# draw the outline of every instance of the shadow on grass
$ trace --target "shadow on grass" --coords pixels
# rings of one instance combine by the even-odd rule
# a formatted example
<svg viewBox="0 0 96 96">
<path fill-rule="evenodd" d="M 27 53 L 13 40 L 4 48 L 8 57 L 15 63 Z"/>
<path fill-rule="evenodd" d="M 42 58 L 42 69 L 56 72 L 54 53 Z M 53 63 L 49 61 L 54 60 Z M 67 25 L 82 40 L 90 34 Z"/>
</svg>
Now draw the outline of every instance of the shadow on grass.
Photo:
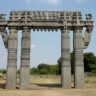
<svg viewBox="0 0 96 96">
<path fill-rule="evenodd" d="M 45 87 L 56 88 L 60 88 L 61 86 L 61 84 L 34 84 L 40 87 Z"/>
</svg>

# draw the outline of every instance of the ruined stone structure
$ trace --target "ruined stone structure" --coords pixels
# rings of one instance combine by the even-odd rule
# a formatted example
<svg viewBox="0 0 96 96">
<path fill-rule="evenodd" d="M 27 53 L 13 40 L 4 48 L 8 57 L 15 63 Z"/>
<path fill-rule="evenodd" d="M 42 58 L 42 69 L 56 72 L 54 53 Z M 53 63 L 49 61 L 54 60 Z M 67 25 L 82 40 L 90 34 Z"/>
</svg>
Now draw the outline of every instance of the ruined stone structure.
<svg viewBox="0 0 96 96">
<path fill-rule="evenodd" d="M 16 88 L 16 81 L 17 59 L 17 48 L 18 43 L 17 34 L 19 30 L 22 30 L 21 58 L 20 77 L 20 87 L 21 89 L 25 89 L 29 88 L 29 84 L 30 72 L 29 68 L 30 60 L 30 33 L 32 28 L 33 32 L 35 29 L 39 30 L 43 31 L 42 30 L 46 31 L 46 30 L 50 31 L 54 31 L 54 30 L 58 31 L 59 28 L 61 31 L 61 55 L 62 61 L 61 80 L 61 84 L 63 88 L 71 88 L 71 75 L 70 48 L 70 31 L 72 32 L 73 30 L 73 43 L 74 41 L 73 48 L 75 57 L 74 66 L 75 73 L 74 76 L 75 77 L 74 82 L 75 88 L 80 88 L 84 86 L 84 75 L 83 50 L 85 48 L 87 48 L 90 42 L 90 38 L 92 33 L 93 25 L 92 17 L 91 14 L 87 14 L 86 17 L 86 19 L 84 21 L 82 18 L 81 12 L 68 12 L 60 11 L 62 12 L 54 11 L 13 11 L 10 13 L 10 17 L 9 20 L 5 20 L 7 19 L 3 16 L 4 15 L 0 16 L 0 33 L 2 37 L 5 47 L 6 48 L 8 49 L 8 56 L 7 75 L 6 88 L 8 89 L 12 89 Z M 83 28 L 87 29 L 83 37 Z M 7 27 L 9 31 L 9 34 L 6 29 Z"/>
</svg>

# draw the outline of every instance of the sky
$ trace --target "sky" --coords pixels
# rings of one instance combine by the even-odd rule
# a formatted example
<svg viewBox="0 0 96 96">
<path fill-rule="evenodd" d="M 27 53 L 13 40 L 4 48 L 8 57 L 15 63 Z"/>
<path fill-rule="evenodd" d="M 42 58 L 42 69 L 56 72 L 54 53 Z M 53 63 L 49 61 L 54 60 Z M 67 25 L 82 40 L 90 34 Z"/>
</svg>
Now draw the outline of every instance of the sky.
<svg viewBox="0 0 96 96">
<path fill-rule="evenodd" d="M 0 14 L 5 13 L 3 14 L 7 14 L 6 18 L 8 19 L 10 12 L 10 11 L 15 10 L 36 10 L 47 11 L 45 10 L 52 11 L 81 11 L 83 15 L 83 20 L 85 17 L 84 15 L 88 13 L 91 13 L 94 21 L 94 27 L 93 32 L 91 37 L 91 41 L 90 44 L 86 50 L 83 51 L 86 52 L 93 52 L 96 56 L 96 42 L 95 44 L 96 38 L 96 22 L 95 24 L 96 16 L 96 0 L 0 0 Z M 60 31 L 56 32 L 40 32 L 35 31 L 34 33 L 32 30 L 31 35 L 31 51 L 30 56 L 31 58 L 30 63 L 30 67 L 35 67 L 39 64 L 42 63 L 53 64 L 57 64 L 57 61 L 58 59 L 61 55 L 61 35 Z M 2 41 L 1 34 L 0 37 L 0 69 L 6 69 L 7 63 L 7 49 L 4 48 L 4 45 Z M 20 67 L 21 45 L 21 39 L 22 35 L 20 30 L 18 33 L 18 59 L 17 64 L 18 68 Z M 71 50 L 70 48 L 71 52 L 73 48 L 72 45 L 73 38 L 72 37 L 72 31 L 70 34 L 71 42 L 70 40 L 71 46 Z"/>
</svg>

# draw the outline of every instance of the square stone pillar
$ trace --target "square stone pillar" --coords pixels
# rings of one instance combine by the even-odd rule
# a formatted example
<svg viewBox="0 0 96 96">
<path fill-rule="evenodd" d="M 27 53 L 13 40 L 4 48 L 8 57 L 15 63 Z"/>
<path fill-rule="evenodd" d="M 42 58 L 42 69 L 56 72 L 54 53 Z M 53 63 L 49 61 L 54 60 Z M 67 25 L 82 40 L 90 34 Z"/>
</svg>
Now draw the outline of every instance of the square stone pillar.
<svg viewBox="0 0 96 96">
<path fill-rule="evenodd" d="M 82 30 L 80 29 L 75 29 L 73 35 L 74 33 L 74 48 L 75 62 L 75 67 L 74 65 L 75 69 L 75 78 L 74 76 L 75 80 L 75 87 L 78 88 L 82 88 L 84 85 L 84 62 L 83 58 L 84 60 L 83 47 L 83 41 Z"/>
<path fill-rule="evenodd" d="M 28 89 L 29 87 L 30 73 L 30 33 L 31 29 L 25 27 L 23 30 L 22 35 L 22 40 L 21 44 L 22 42 L 21 46 L 22 44 L 21 48 L 22 46 L 21 53 L 21 62 L 20 75 L 20 89 Z"/>
<path fill-rule="evenodd" d="M 71 69 L 70 56 L 70 37 L 69 30 L 65 29 L 66 30 L 61 30 L 61 61 L 62 59 L 61 63 L 62 61 L 61 70 L 61 86 L 64 88 L 71 88 Z"/>
<path fill-rule="evenodd" d="M 17 64 L 16 66 L 17 62 L 17 44 L 18 46 L 17 42 L 18 44 L 17 39 L 17 29 L 13 28 L 11 28 L 9 33 L 8 44 L 8 59 L 7 72 L 7 78 L 6 76 L 7 79 L 6 84 L 6 88 L 9 89 L 15 89 L 16 87 L 16 76 Z"/>
</svg>

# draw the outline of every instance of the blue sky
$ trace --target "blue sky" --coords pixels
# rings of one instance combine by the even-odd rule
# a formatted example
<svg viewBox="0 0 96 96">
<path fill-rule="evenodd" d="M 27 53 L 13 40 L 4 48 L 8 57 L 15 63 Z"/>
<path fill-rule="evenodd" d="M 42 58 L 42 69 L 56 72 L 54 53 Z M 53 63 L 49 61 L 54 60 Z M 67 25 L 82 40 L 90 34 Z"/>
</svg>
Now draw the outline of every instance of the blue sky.
<svg viewBox="0 0 96 96">
<path fill-rule="evenodd" d="M 7 14 L 7 18 L 8 18 L 10 11 L 15 10 L 44 10 L 55 11 L 53 10 L 62 11 L 81 11 L 83 15 L 87 13 L 91 13 L 94 21 L 96 20 L 96 0 L 0 0 L 0 13 L 4 13 Z M 41 63 L 54 64 L 58 63 L 57 62 L 57 59 L 60 57 L 61 53 L 61 35 L 60 31 L 56 32 L 38 32 L 34 31 L 36 32 L 31 32 L 31 63 L 30 65 L 31 67 L 36 66 Z M 6 68 L 7 62 L 7 51 L 4 47 L 1 36 L 0 37 L 0 68 Z M 96 43 L 95 45 L 96 37 L 96 26 L 95 28 L 96 23 L 94 22 L 94 27 L 92 35 L 91 40 L 89 47 L 83 52 L 93 52 L 96 56 Z M 18 35 L 18 41 L 19 39 L 18 48 L 18 69 L 20 66 L 20 49 L 21 37 L 21 33 L 19 30 Z M 71 52 L 72 50 L 72 32 L 70 36 L 71 38 Z"/>
</svg>

